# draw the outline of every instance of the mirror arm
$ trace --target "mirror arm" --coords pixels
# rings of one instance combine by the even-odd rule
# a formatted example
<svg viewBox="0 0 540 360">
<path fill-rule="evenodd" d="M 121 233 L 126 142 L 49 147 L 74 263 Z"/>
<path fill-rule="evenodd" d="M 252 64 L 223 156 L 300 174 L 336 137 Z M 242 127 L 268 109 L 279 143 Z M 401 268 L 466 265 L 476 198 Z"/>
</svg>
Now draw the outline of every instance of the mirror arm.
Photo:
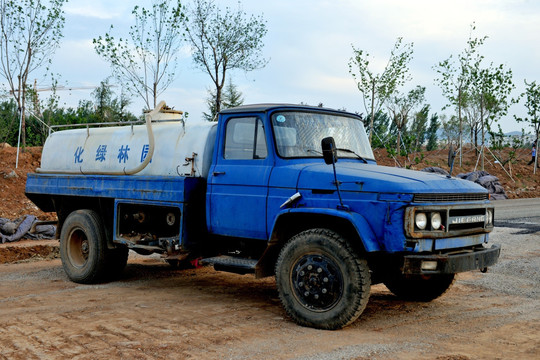
<svg viewBox="0 0 540 360">
<path fill-rule="evenodd" d="M 327 164 L 332 164 L 333 168 L 334 182 L 336 187 L 339 200 L 340 204 L 337 209 L 344 210 L 349 210 L 347 206 L 344 205 L 342 200 L 339 183 L 337 179 L 337 176 L 335 164 L 337 160 L 337 150 L 334 139 L 332 137 L 329 137 L 322 139 L 321 144 L 324 159 Z"/>
</svg>

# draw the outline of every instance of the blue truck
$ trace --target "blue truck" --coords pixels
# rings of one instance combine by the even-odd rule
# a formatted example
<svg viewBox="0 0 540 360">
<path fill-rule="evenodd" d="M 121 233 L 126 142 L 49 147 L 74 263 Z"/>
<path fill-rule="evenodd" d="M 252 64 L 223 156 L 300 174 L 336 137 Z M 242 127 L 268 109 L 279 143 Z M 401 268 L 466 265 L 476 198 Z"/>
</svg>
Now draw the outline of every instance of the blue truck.
<svg viewBox="0 0 540 360">
<path fill-rule="evenodd" d="M 141 254 L 158 253 L 171 264 L 197 258 L 219 270 L 262 277 L 275 276 L 280 299 L 288 315 L 300 325 L 324 329 L 339 329 L 354 322 L 367 306 L 371 284 L 383 283 L 398 297 L 409 300 L 430 301 L 440 296 L 451 287 L 458 272 L 486 269 L 498 261 L 500 246 L 486 244 L 493 228 L 494 210 L 487 191 L 474 183 L 448 176 L 377 165 L 360 116 L 325 108 L 280 104 L 247 105 L 221 111 L 217 122 L 185 124 L 179 113 L 160 103 L 157 108 L 146 114 L 145 124 L 71 129 L 51 133 L 43 148 L 41 167 L 27 177 L 26 194 L 42 211 L 57 212 L 62 265 L 69 279 L 79 283 L 95 283 L 114 278 L 125 267 L 130 249 Z"/>
</svg>

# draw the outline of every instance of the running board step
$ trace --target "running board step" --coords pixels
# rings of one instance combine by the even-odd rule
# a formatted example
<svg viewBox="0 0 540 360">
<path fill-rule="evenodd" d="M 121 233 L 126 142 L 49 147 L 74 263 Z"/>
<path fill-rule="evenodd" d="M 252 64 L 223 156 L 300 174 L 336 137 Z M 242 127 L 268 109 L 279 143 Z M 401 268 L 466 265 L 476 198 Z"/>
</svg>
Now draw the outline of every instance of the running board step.
<svg viewBox="0 0 540 360">
<path fill-rule="evenodd" d="M 255 273 L 256 263 L 257 265 L 258 260 L 228 256 L 218 256 L 216 257 L 206 258 L 199 261 L 204 264 L 212 264 L 215 270 L 219 271 L 223 271 L 235 273 L 240 274 Z"/>
</svg>

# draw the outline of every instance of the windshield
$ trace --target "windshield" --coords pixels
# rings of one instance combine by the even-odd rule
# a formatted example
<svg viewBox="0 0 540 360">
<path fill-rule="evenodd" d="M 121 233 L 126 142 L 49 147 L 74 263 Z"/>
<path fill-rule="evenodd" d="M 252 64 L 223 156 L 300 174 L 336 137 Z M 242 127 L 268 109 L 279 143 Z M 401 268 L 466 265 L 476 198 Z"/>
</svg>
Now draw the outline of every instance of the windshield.
<svg viewBox="0 0 540 360">
<path fill-rule="evenodd" d="M 350 150 L 364 158 L 369 159 L 375 159 L 368 141 L 363 124 L 359 119 L 345 116 L 315 112 L 290 112 L 280 112 L 272 114 L 272 121 L 277 147 L 277 151 L 280 156 L 285 158 L 298 157 L 322 157 L 321 148 L 321 140 L 326 137 L 332 136 L 336 142 L 336 147 Z M 338 156 L 344 158 L 356 158 L 357 156 L 352 153 L 339 151 Z"/>
</svg>

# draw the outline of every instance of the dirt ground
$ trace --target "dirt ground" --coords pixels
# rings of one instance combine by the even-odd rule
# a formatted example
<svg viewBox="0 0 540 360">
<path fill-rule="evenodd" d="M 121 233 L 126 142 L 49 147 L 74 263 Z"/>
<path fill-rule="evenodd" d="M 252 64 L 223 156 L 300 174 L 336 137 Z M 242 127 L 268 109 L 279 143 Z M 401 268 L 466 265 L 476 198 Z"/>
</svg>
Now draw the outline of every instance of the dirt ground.
<svg viewBox="0 0 540 360">
<path fill-rule="evenodd" d="M 257 280 L 252 277 L 218 272 L 209 267 L 186 270 L 174 270 L 161 260 L 130 255 L 128 265 L 119 281 L 95 285 L 79 285 L 69 281 L 63 271 L 60 260 L 28 261 L 0 265 L 0 359 L 254 359 L 405 359 L 467 360 L 478 359 L 538 359 L 540 355 L 540 246 L 537 233 L 506 228 L 495 228 L 491 242 L 502 244 L 504 251 L 499 263 L 486 274 L 475 272 L 462 274 L 447 294 L 427 304 L 397 300 L 382 284 L 372 287 L 370 302 L 362 316 L 349 327 L 338 331 L 325 331 L 297 326 L 287 316 L 281 307 L 273 278 Z M 11 246 L 23 246 L 25 242 Z"/>
</svg>

